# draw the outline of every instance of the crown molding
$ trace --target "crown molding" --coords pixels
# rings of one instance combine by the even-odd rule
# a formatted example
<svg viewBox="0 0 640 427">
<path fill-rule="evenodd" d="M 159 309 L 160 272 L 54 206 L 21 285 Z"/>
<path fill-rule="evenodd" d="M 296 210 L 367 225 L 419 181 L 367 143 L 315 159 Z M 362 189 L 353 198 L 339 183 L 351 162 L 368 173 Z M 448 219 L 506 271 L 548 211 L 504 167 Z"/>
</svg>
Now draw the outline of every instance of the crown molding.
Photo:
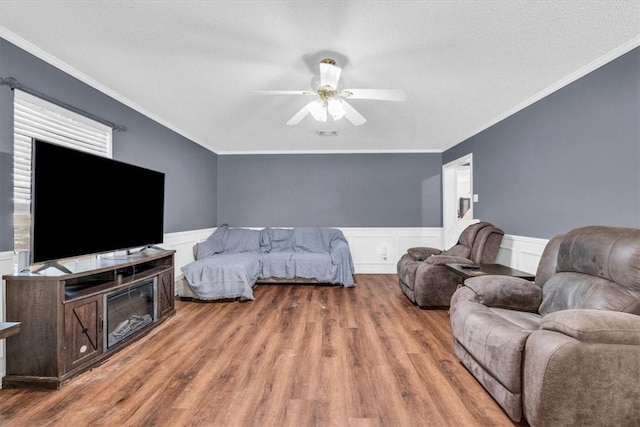
<svg viewBox="0 0 640 427">
<path fill-rule="evenodd" d="M 215 153 L 221 156 L 230 155 L 267 155 L 274 154 L 278 155 L 301 154 L 440 154 L 445 150 L 427 149 L 408 149 L 386 150 L 370 150 L 364 149 L 362 150 L 281 150 L 259 151 L 220 151 Z"/>
<path fill-rule="evenodd" d="M 65 62 L 43 50 L 37 46 L 17 35 L 4 27 L 0 26 L 0 38 L 4 39 L 65 73 L 84 83 L 106 95 L 143 115 L 163 126 L 192 141 L 204 146 L 195 138 L 176 126 L 162 119 L 134 102 L 115 91 L 91 78 Z"/>
<path fill-rule="evenodd" d="M 634 49 L 640 46 L 640 34 L 622 45 L 598 58 L 590 63 L 568 75 L 555 83 L 493 119 L 473 132 L 466 138 L 459 142 L 460 143 L 476 135 L 540 100 L 579 79 Z"/>
</svg>

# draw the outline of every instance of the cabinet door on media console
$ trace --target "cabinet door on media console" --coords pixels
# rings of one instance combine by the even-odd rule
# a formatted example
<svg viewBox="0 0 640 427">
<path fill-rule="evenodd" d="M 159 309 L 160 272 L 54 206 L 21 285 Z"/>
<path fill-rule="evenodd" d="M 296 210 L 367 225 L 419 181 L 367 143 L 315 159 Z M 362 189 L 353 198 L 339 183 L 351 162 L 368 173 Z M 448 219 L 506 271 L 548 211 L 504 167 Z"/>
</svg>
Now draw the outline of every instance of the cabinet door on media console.
<svg viewBox="0 0 640 427">
<path fill-rule="evenodd" d="M 103 297 L 99 295 L 92 297 L 83 299 L 65 304 L 64 317 L 65 315 L 64 325 L 66 368 L 66 373 L 78 367 L 102 354 L 103 350 Z"/>
<path fill-rule="evenodd" d="M 174 276 L 173 269 L 161 273 L 158 277 L 158 290 L 159 318 L 174 310 Z"/>
</svg>

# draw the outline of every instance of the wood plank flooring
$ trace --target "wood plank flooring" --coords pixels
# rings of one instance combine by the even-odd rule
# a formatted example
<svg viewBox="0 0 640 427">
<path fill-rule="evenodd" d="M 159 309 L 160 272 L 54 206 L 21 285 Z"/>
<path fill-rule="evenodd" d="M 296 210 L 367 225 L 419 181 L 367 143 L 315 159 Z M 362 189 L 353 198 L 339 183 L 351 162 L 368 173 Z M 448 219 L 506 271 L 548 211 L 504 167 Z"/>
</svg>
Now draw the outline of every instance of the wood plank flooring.
<svg viewBox="0 0 640 427">
<path fill-rule="evenodd" d="M 423 310 L 412 305 L 400 290 L 395 275 L 358 275 L 356 288 L 306 285 L 259 285 L 254 289 L 255 301 L 239 302 L 198 302 L 176 301 L 177 314 L 145 337 L 119 352 L 103 364 L 73 379 L 59 391 L 0 389 L 0 426 L 292 426 L 514 426 L 501 409 L 454 357 L 447 310 Z"/>
</svg>

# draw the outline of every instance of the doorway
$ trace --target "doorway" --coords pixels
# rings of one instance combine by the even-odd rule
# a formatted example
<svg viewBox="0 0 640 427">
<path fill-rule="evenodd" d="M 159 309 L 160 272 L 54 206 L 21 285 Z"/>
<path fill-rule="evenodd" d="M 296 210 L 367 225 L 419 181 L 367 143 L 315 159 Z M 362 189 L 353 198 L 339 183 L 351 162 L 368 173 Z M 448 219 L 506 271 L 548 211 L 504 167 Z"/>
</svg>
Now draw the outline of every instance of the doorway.
<svg viewBox="0 0 640 427">
<path fill-rule="evenodd" d="M 443 249 L 448 249 L 457 243 L 460 233 L 471 224 L 479 221 L 474 219 L 473 210 L 473 204 L 474 200 L 473 191 L 473 179 L 472 152 L 444 165 L 443 166 Z"/>
</svg>

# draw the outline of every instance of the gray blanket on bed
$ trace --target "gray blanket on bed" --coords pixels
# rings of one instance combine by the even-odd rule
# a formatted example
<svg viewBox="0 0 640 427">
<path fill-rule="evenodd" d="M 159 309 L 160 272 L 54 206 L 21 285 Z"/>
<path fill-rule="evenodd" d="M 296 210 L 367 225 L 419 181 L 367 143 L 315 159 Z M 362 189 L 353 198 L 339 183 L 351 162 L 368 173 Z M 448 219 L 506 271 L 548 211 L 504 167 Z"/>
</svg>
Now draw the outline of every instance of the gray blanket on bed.
<svg viewBox="0 0 640 427">
<path fill-rule="evenodd" d="M 267 228 L 259 230 L 221 226 L 205 241 L 197 245 L 196 260 L 181 268 L 192 291 L 199 298 L 207 300 L 229 298 L 254 299 L 252 288 L 258 279 L 266 278 L 293 279 L 297 278 L 314 279 L 324 283 L 341 284 L 346 287 L 355 287 L 353 262 L 347 241 L 340 230 L 331 228 L 313 227 L 302 227 L 290 229 L 278 228 Z"/>
</svg>

